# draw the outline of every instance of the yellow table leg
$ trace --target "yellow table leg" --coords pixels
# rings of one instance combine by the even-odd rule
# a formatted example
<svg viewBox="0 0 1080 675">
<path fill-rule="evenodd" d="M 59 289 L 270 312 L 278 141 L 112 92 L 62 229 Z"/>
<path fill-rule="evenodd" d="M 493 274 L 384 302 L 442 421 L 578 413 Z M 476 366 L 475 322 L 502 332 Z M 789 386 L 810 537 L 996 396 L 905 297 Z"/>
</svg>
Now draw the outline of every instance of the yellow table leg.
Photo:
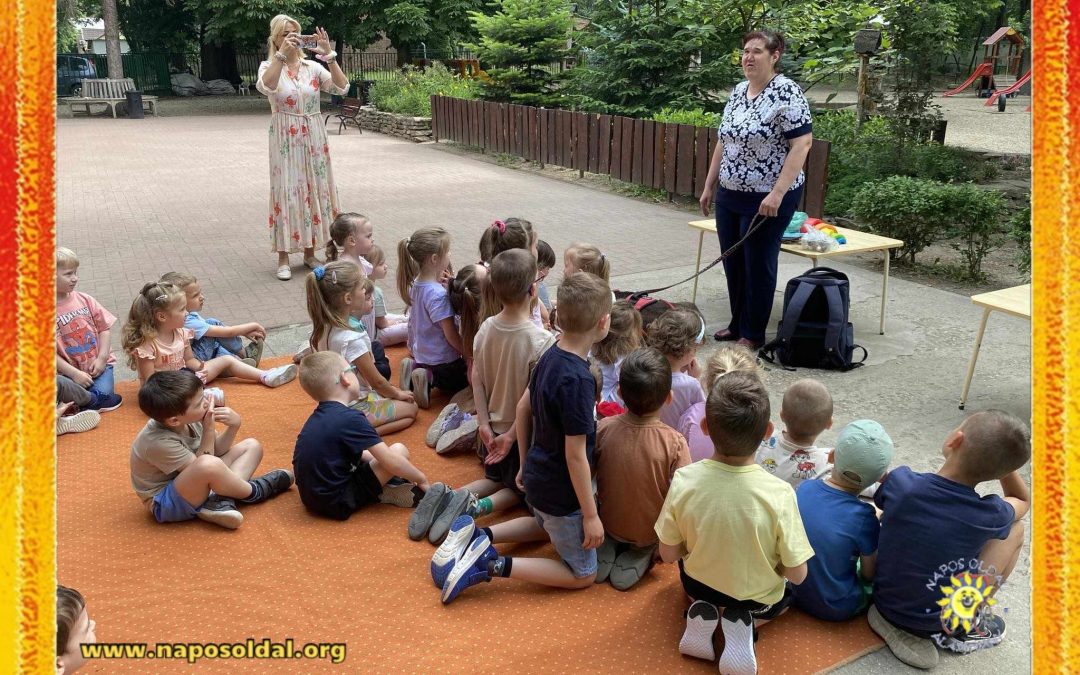
<svg viewBox="0 0 1080 675">
<path fill-rule="evenodd" d="M 883 250 L 884 258 L 883 283 L 882 289 L 881 312 L 880 317 L 879 334 L 884 336 L 884 324 L 890 267 L 890 254 L 888 250 Z"/>
<path fill-rule="evenodd" d="M 960 400 L 959 409 L 963 410 L 965 406 L 969 391 L 971 381 L 975 367 L 988 318 L 992 310 L 984 307 L 984 311 L 978 332 L 973 353 L 969 365 Z"/>
<path fill-rule="evenodd" d="M 700 270 L 701 264 L 701 258 L 703 246 L 703 240 L 705 232 L 706 231 L 702 230 L 699 233 L 699 242 L 695 267 L 695 271 Z M 699 277 L 695 276 L 692 295 L 692 302 L 696 304 L 696 297 Z"/>
</svg>

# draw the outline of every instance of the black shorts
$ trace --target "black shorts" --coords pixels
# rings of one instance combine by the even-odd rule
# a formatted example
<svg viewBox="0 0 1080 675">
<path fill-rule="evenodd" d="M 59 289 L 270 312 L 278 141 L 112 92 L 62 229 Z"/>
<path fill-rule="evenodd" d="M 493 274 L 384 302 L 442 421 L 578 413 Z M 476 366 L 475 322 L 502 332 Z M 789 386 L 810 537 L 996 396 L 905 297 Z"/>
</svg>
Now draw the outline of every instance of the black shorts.
<svg viewBox="0 0 1080 675">
<path fill-rule="evenodd" d="M 391 378 L 391 366 L 382 344 L 379 340 L 373 340 L 371 344 L 371 351 L 376 368 L 381 375 L 388 380 Z"/>
<path fill-rule="evenodd" d="M 452 395 L 469 386 L 467 366 L 463 358 L 459 358 L 454 361 L 436 365 L 418 364 L 414 367 L 424 367 L 430 370 L 432 374 L 431 386 L 448 395 Z"/>
<path fill-rule="evenodd" d="M 722 608 L 730 608 L 749 611 L 755 620 L 771 620 L 777 617 L 792 604 L 794 599 L 793 588 L 790 582 L 785 582 L 784 596 L 777 602 L 771 605 L 765 605 L 756 601 L 744 600 L 738 600 L 716 590 L 694 579 L 687 574 L 684 569 L 683 561 L 679 560 L 680 579 L 686 594 L 695 600 L 701 600 Z"/>
<path fill-rule="evenodd" d="M 514 442 L 507 456 L 497 463 L 490 465 L 484 464 L 485 479 L 500 483 L 511 490 L 524 501 L 524 492 L 520 490 L 516 484 L 516 478 L 520 468 L 520 457 L 518 449 L 518 444 Z M 478 437 L 479 451 L 482 460 L 487 454 L 487 450 Z"/>
<path fill-rule="evenodd" d="M 338 520 L 346 520 L 354 513 L 364 507 L 378 502 L 382 491 L 382 485 L 368 462 L 362 462 L 354 471 L 340 497 L 332 503 L 313 505 L 308 505 L 311 510 L 326 517 Z"/>
</svg>

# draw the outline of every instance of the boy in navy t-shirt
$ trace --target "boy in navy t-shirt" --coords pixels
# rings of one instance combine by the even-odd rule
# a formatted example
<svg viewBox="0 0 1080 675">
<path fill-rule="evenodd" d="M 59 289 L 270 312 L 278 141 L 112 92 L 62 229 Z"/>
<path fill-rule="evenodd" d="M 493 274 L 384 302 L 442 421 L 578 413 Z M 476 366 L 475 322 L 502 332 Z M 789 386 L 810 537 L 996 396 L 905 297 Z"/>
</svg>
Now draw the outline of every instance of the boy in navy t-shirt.
<svg viewBox="0 0 1080 675">
<path fill-rule="evenodd" d="M 470 516 L 460 516 L 451 526 L 449 535 L 433 558 L 431 569 L 433 581 L 443 589 L 442 601 L 449 604 L 466 587 L 497 577 L 508 577 L 568 589 L 587 588 L 593 584 L 597 570 L 596 548 L 603 542 L 604 532 L 594 497 L 591 478 L 595 432 L 596 385 L 586 358 L 592 345 L 607 336 L 612 302 L 608 283 L 593 275 L 579 271 L 564 280 L 557 291 L 561 337 L 539 360 L 517 409 L 516 430 L 522 461 L 517 480 L 533 510 L 534 517 L 523 517 L 478 530 Z M 500 556 L 491 543 L 538 541 L 551 540 L 562 560 Z"/>
<path fill-rule="evenodd" d="M 907 466 L 890 471 L 874 498 L 882 513 L 873 606 L 867 615 L 870 624 L 900 660 L 919 668 L 933 668 L 939 657 L 935 645 L 962 653 L 997 645 L 1005 635 L 1005 620 L 993 614 L 989 601 L 1013 570 L 1023 543 L 1023 528 L 1020 521 L 1030 508 L 1030 491 L 1017 471 L 1030 459 L 1030 441 L 1025 423 L 1003 411 L 990 410 L 973 414 L 946 438 L 942 451 L 946 462 L 936 474 L 912 472 Z M 980 496 L 974 489 L 979 483 L 998 479 L 1004 496 Z"/>
<path fill-rule="evenodd" d="M 300 364 L 300 383 L 305 392 L 319 403 L 300 431 L 294 448 L 293 463 L 297 486 L 303 504 L 313 513 L 342 521 L 362 507 L 376 503 L 387 503 L 404 507 L 415 507 L 430 486 L 425 474 L 410 463 L 408 450 L 403 444 L 397 443 L 387 446 L 373 428 L 365 415 L 349 405 L 359 397 L 359 382 L 356 368 L 336 352 L 324 351 L 306 355 Z"/>
<path fill-rule="evenodd" d="M 795 491 L 806 534 L 816 555 L 808 561 L 808 574 L 803 583 L 795 588 L 795 603 L 801 610 L 822 619 L 836 621 L 846 620 L 867 609 L 870 598 L 868 587 L 874 576 L 880 526 L 874 508 L 857 497 L 861 491 L 878 481 L 887 469 L 894 452 L 893 443 L 879 423 L 869 420 L 858 420 L 847 425 L 841 432 L 829 459 L 833 467 L 831 474 L 820 479 L 803 481 Z"/>
</svg>

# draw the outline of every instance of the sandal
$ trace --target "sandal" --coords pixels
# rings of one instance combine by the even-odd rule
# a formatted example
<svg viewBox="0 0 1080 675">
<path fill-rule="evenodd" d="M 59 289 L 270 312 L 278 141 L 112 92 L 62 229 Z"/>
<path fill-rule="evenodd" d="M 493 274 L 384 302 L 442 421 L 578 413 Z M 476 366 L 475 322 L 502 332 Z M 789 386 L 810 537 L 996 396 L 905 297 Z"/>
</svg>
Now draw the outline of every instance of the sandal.
<svg viewBox="0 0 1080 675">
<path fill-rule="evenodd" d="M 280 280 L 286 281 L 291 279 L 291 270 L 289 265 L 285 264 L 286 265 L 281 265 L 277 268 L 276 277 Z"/>
<path fill-rule="evenodd" d="M 725 328 L 715 332 L 713 336 L 715 341 L 734 341 L 740 339 L 737 335 L 730 330 Z"/>
</svg>

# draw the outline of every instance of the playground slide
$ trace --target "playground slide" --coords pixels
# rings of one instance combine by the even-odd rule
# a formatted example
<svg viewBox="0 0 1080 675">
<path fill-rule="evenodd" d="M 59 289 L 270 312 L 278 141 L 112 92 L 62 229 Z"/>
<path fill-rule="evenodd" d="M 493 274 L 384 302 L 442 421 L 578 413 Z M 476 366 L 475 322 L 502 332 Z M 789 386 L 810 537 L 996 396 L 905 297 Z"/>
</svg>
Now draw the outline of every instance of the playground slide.
<svg viewBox="0 0 1080 675">
<path fill-rule="evenodd" d="M 1013 84 L 1007 88 L 1002 90 L 995 90 L 990 96 L 985 104 L 988 106 L 993 105 L 996 101 L 998 96 L 1007 95 L 1005 96 L 1011 95 L 1017 91 L 1031 79 L 1031 71 L 1030 69 Z"/>
<path fill-rule="evenodd" d="M 992 77 L 992 64 L 988 62 L 983 62 L 977 67 L 966 81 L 958 87 L 947 91 L 942 94 L 943 97 L 951 97 L 961 92 L 967 88 L 979 78 L 984 76 L 988 76 Z"/>
</svg>

